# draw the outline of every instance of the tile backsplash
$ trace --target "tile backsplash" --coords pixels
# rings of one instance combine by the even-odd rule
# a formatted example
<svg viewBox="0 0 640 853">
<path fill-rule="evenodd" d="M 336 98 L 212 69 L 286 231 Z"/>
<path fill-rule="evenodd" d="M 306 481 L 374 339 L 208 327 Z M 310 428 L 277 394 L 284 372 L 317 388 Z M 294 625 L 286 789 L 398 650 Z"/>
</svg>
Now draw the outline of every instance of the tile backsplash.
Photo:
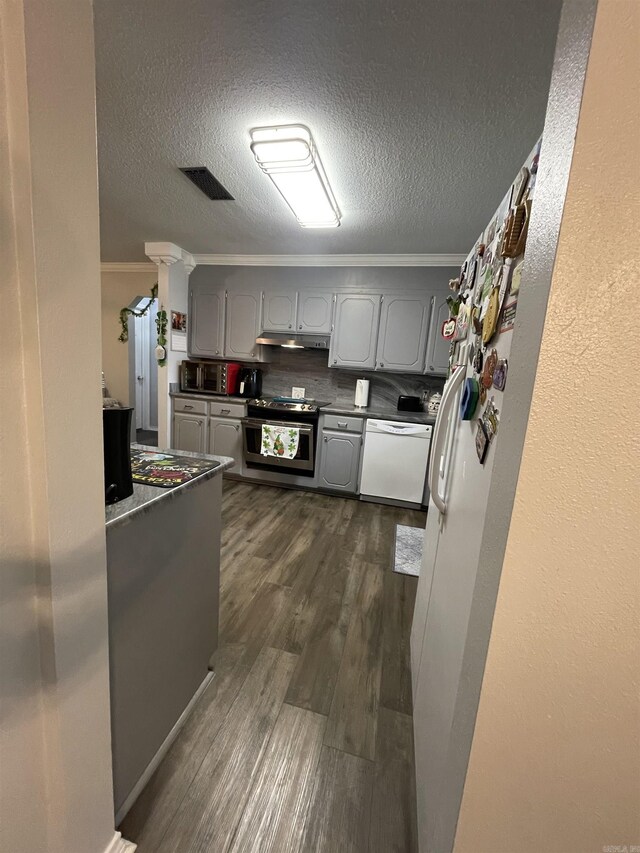
<svg viewBox="0 0 640 853">
<path fill-rule="evenodd" d="M 370 406 L 396 405 L 398 396 L 402 394 L 421 396 L 424 391 L 442 390 L 444 380 L 433 377 L 410 374 L 400 374 L 344 370 L 329 368 L 327 364 L 327 351 L 305 350 L 292 351 L 280 348 L 272 348 L 272 362 L 261 365 L 263 372 L 263 395 L 268 396 L 290 396 L 293 386 L 304 387 L 306 397 L 327 402 L 352 405 L 354 401 L 356 378 L 370 379 Z"/>
</svg>

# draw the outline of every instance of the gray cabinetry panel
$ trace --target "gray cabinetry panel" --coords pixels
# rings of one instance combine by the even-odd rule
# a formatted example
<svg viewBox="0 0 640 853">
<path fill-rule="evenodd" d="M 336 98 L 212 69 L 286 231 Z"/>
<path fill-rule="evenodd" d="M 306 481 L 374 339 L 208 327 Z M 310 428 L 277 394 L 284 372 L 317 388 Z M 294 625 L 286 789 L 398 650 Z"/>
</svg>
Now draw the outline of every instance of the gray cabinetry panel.
<svg viewBox="0 0 640 853">
<path fill-rule="evenodd" d="M 189 354 L 193 357 L 221 357 L 223 353 L 224 331 L 224 291 L 204 288 L 194 288 L 190 292 L 188 319 L 188 346 Z"/>
<path fill-rule="evenodd" d="M 296 316 L 298 300 L 298 293 L 290 291 L 266 291 L 263 295 L 262 331 L 285 332 L 294 329 L 296 322 Z"/>
<path fill-rule="evenodd" d="M 239 418 L 211 417 L 209 421 L 208 434 L 208 453 L 212 454 L 232 457 L 235 461 L 234 466 L 227 470 L 231 473 L 240 474 L 242 469 L 242 439 L 241 422 Z"/>
<path fill-rule="evenodd" d="M 442 338 L 441 331 L 442 325 L 449 316 L 449 308 L 446 301 L 447 292 L 433 296 L 432 300 L 431 317 L 429 329 L 425 372 L 429 374 L 446 376 L 448 369 L 450 342 Z"/>
<path fill-rule="evenodd" d="M 173 434 L 171 442 L 172 449 L 189 451 L 202 453 L 206 453 L 206 416 L 181 413 L 175 413 L 173 419 Z"/>
<path fill-rule="evenodd" d="M 358 484 L 358 475 L 362 440 L 360 435 L 345 433 L 323 429 L 319 479 L 319 487 L 356 495 Z"/>
<path fill-rule="evenodd" d="M 331 330 L 333 299 L 333 293 L 329 291 L 324 292 L 315 291 L 313 292 L 301 292 L 298 296 L 297 323 L 297 330 L 303 333 L 320 334 L 329 334 Z"/>
<path fill-rule="evenodd" d="M 329 367 L 348 367 L 364 369 L 374 369 L 376 360 L 376 349 L 381 296 L 369 294 L 338 294 L 336 298 L 335 320 L 329 356 Z"/>
<path fill-rule="evenodd" d="M 260 361 L 261 351 L 256 342 L 259 330 L 261 300 L 259 292 L 228 292 L 226 298 L 225 358 L 243 361 Z"/>
<path fill-rule="evenodd" d="M 376 368 L 380 370 L 406 372 L 423 373 L 431 304 L 431 295 L 393 294 L 389 293 L 383 295 L 377 350 Z"/>
</svg>

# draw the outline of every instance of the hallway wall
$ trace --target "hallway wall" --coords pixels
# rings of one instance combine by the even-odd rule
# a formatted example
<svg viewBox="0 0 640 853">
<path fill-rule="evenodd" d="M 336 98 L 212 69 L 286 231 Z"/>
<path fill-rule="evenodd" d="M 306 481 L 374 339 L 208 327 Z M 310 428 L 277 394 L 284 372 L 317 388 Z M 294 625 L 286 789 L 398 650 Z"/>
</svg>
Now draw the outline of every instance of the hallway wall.
<svg viewBox="0 0 640 853">
<path fill-rule="evenodd" d="M 597 15 L 534 393 L 455 845 L 455 852 L 578 853 L 640 843 L 640 819 L 638 665 L 640 659 L 638 545 L 640 471 L 637 434 L 638 342 L 632 326 L 620 325 L 630 293 L 635 303 L 640 286 L 640 162 L 637 155 L 640 131 L 640 5 L 634 0 L 599 0 Z"/>
<path fill-rule="evenodd" d="M 130 305 L 137 296 L 150 296 L 151 289 L 158 279 L 157 269 L 150 264 L 150 272 L 113 272 L 101 271 L 102 348 L 102 366 L 110 395 L 118 400 L 124 405 L 133 405 L 134 401 L 129 401 L 129 347 L 118 340 L 121 329 L 119 321 L 119 313 L 122 308 Z"/>
</svg>

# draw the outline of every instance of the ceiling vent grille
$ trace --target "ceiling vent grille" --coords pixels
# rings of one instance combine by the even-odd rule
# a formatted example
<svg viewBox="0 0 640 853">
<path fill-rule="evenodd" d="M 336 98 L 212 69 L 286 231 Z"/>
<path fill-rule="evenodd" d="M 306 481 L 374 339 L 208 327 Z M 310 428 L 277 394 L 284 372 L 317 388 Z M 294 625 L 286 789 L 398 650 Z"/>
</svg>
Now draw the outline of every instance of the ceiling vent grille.
<svg viewBox="0 0 640 853">
<path fill-rule="evenodd" d="M 206 167 L 185 167 L 180 169 L 210 200 L 234 200 L 234 198 L 214 176 Z"/>
</svg>

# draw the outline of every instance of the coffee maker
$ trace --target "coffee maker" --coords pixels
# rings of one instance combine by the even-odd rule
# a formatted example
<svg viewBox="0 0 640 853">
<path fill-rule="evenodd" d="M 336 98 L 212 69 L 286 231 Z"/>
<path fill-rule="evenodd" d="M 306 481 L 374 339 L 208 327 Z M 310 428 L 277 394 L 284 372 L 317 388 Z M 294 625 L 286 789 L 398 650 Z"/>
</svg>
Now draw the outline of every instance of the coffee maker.
<svg viewBox="0 0 640 853">
<path fill-rule="evenodd" d="M 259 398 L 262 393 L 262 370 L 255 368 L 241 368 L 239 376 L 239 396 L 252 399 Z"/>
<path fill-rule="evenodd" d="M 130 436 L 133 408 L 125 407 L 119 408 L 103 408 L 103 439 L 104 461 L 105 491 L 105 504 L 111 504 L 130 496 L 133 492 L 130 449 Z"/>
</svg>

